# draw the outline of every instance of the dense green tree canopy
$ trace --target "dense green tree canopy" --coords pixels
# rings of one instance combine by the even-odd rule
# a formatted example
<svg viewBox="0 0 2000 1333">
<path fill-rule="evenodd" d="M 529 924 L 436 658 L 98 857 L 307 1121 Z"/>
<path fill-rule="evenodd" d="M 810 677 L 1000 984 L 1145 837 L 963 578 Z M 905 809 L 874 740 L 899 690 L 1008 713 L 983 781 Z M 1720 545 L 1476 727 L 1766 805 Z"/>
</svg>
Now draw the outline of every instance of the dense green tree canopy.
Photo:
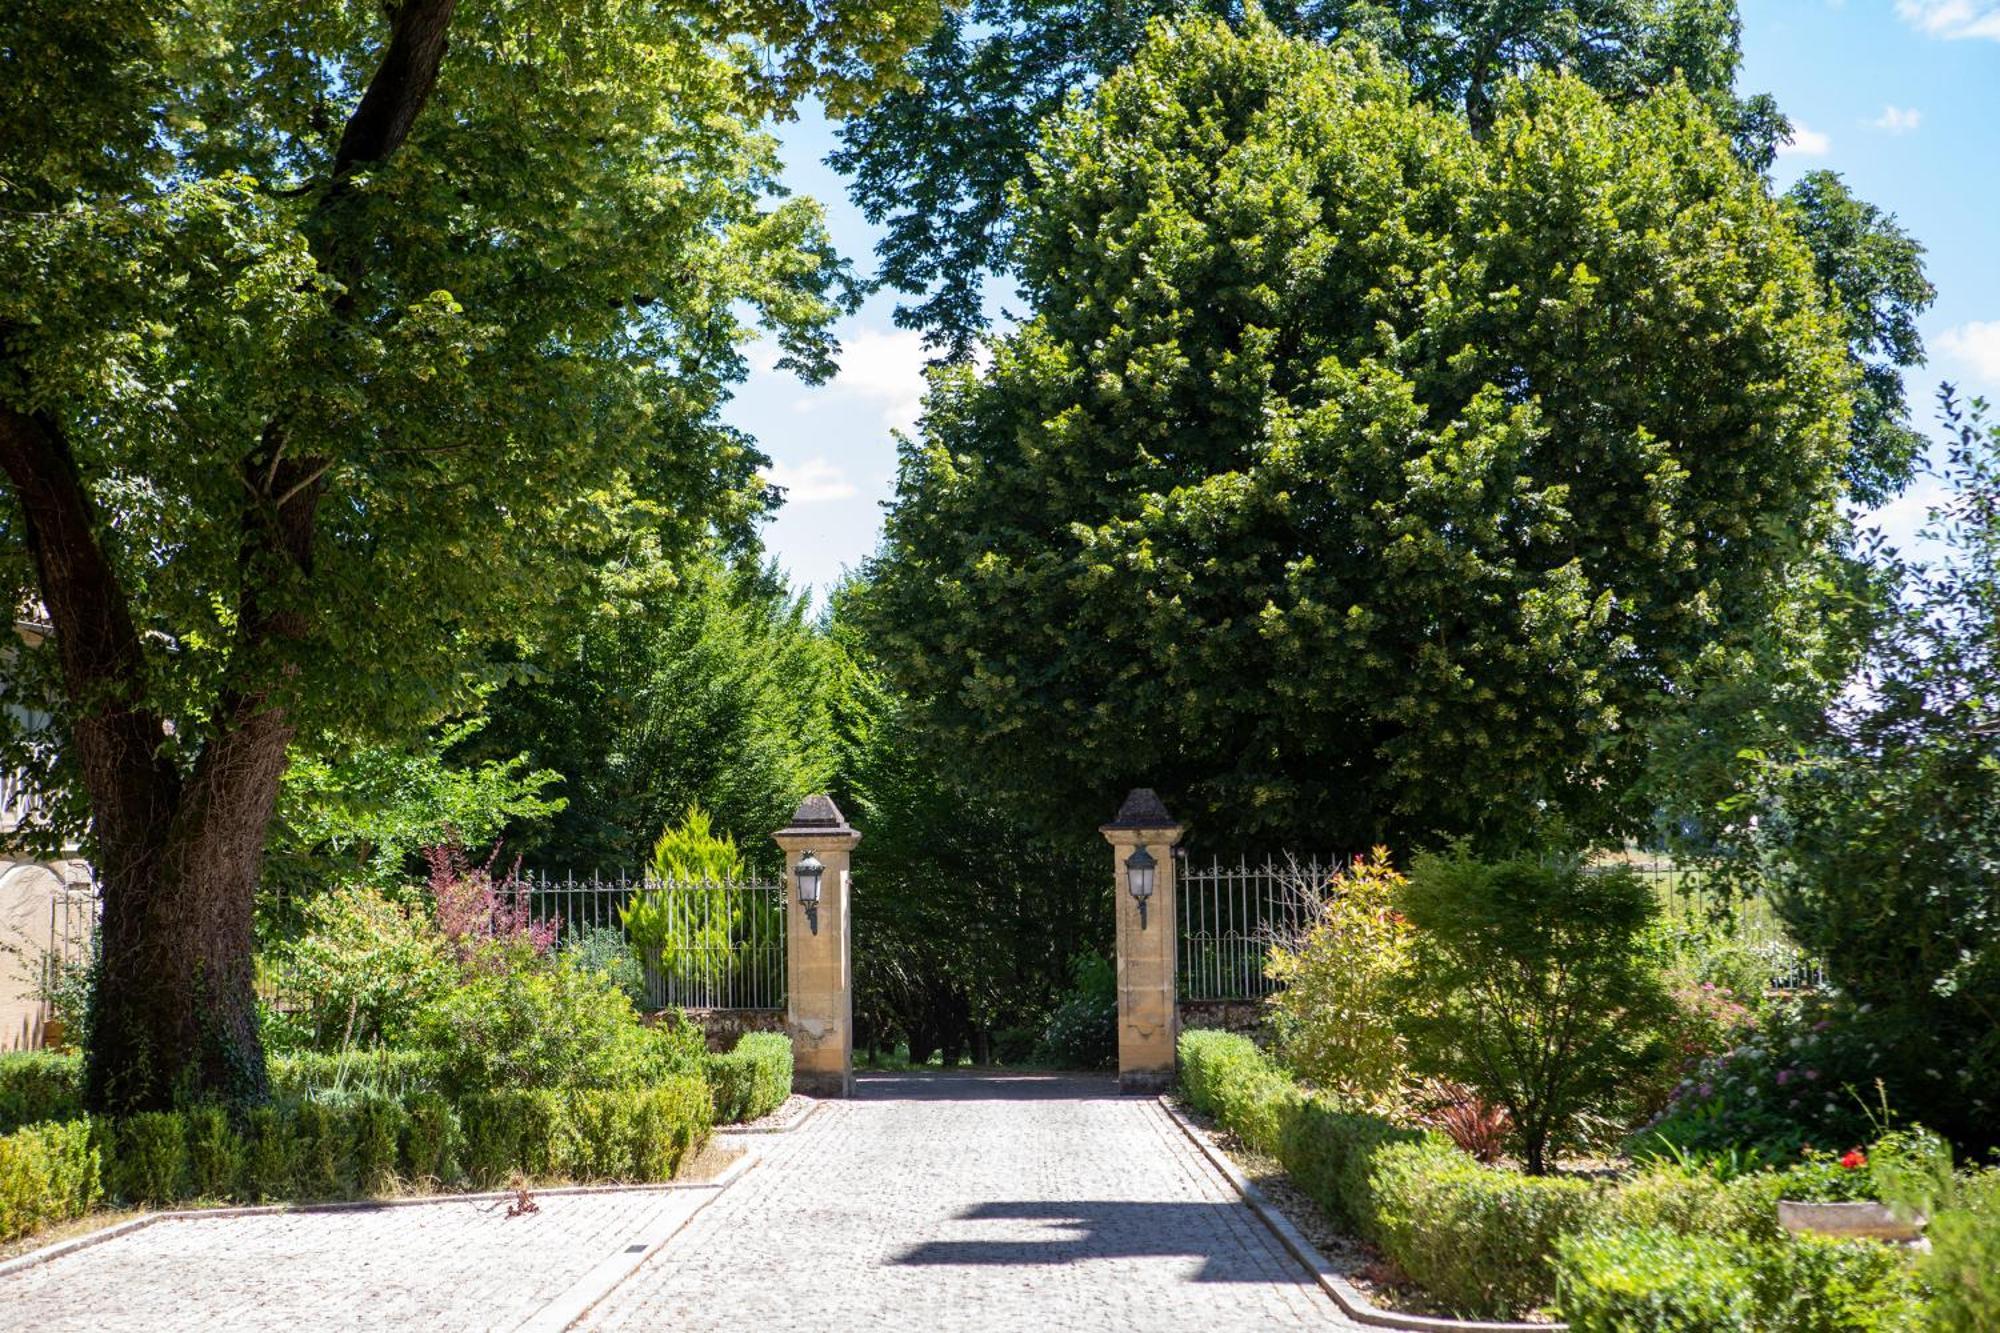
<svg viewBox="0 0 2000 1333">
<path fill-rule="evenodd" d="M 396 6 L 221 0 L 172 5 L 92 2 L 8 8 L 0 57 L 0 473 L 0 585 L 48 607 L 64 686 L 66 746 L 89 797 L 93 854 L 108 887 L 91 1096 L 98 1106 L 159 1105 L 173 1085 L 249 1094 L 261 1088 L 249 978 L 249 899 L 291 737 L 302 729 L 356 740 L 409 733 L 470 700 L 488 646 L 511 635 L 533 639 L 577 605 L 606 551 L 636 540 L 673 552 L 742 532 L 767 501 L 754 449 L 717 419 L 752 321 L 763 324 L 807 377 L 831 370 L 826 328 L 847 287 L 813 204 L 778 198 L 774 142 L 756 127 L 809 91 L 851 111 L 935 17 L 931 0 L 751 0 L 732 6 L 599 0 L 409 0 Z"/>
<path fill-rule="evenodd" d="M 1501 833 L 1558 813 L 1595 832 L 1619 823 L 1649 716 L 1714 644 L 1752 641 L 1836 533 L 1851 379 L 1838 319 L 1823 306 L 1811 255 L 1690 91 L 1669 90 L 1622 111 L 1576 80 L 1543 76 L 1508 91 L 1486 136 L 1414 98 L 1406 79 L 1371 58 L 1208 21 L 1157 30 L 1133 63 L 1052 125 L 1017 202 L 1022 280 L 1035 317 L 996 345 L 991 369 L 942 372 L 904 467 L 864 612 L 884 662 L 920 701 L 944 751 L 968 756 L 983 782 L 1069 824 L 1129 785 L 1155 785 L 1227 840 L 1286 835 L 1359 847 L 1459 830 Z"/>
<path fill-rule="evenodd" d="M 1017 224 L 1005 201 L 1008 184 L 1025 174 L 1039 127 L 1074 91 L 1087 90 L 1130 58 L 1152 18 L 1211 14 L 1239 26 L 1256 7 L 1231 0 L 972 0 L 908 57 L 909 83 L 841 127 L 842 145 L 830 160 L 851 176 L 851 194 L 867 216 L 885 229 L 878 248 L 883 281 L 911 297 L 897 319 L 924 332 L 946 358 L 965 359 L 986 327 L 987 279 L 1014 275 L 1011 248 Z M 1276 0 L 1260 12 L 1287 34 L 1331 45 L 1370 43 L 1408 74 L 1419 98 L 1459 111 L 1483 131 L 1505 80 L 1540 69 L 1570 73 L 1622 106 L 1680 84 L 1696 93 L 1749 166 L 1764 171 L 1790 127 L 1769 95 L 1736 93 L 1741 28 L 1733 0 Z M 1866 377 L 1857 399 L 1849 478 L 1860 499 L 1874 504 L 1907 482 L 1920 438 L 1907 423 L 1900 373 L 1923 359 L 1913 320 L 1932 300 L 1919 247 L 1882 212 L 1852 197 L 1834 174 L 1818 171 L 1792 191 L 1796 223 L 1813 244 L 1822 275 L 1852 321 L 1853 352 Z"/>
<path fill-rule="evenodd" d="M 697 803 L 757 861 L 775 854 L 767 835 L 784 824 L 803 797 L 831 786 L 840 757 L 833 720 L 843 682 L 842 661 L 774 571 L 702 558 L 673 571 L 657 565 L 626 570 L 612 578 L 588 623 L 528 659 L 521 677 L 492 696 L 488 725 L 460 748 L 461 755 L 498 760 L 517 754 L 563 775 L 561 812 L 518 828 L 511 845 L 543 869 L 637 870 L 659 832 Z"/>
</svg>

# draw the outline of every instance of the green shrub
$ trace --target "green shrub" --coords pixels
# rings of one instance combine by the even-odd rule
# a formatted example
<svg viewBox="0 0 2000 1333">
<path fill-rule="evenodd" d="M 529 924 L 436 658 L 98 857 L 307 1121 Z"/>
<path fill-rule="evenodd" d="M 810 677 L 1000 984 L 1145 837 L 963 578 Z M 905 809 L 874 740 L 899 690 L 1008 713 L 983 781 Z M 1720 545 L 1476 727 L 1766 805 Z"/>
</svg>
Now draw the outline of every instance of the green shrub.
<svg viewBox="0 0 2000 1333">
<path fill-rule="evenodd" d="M 1662 1230 L 1684 1235 L 1735 1236 L 1754 1242 L 1775 1242 L 1783 1236 L 1776 1219 L 1776 1202 L 1785 1195 L 1785 1174 L 1758 1170 L 1726 1179 L 1715 1174 L 1676 1164 L 1653 1164 L 1622 1180 L 1604 1195 L 1598 1213 L 1598 1225 L 1612 1230 Z"/>
<path fill-rule="evenodd" d="M 83 1216 L 101 1195 L 100 1157 L 89 1122 L 79 1120 L 66 1123 L 41 1123 L 0 1136 L 0 1244 L 10 1241 L 53 1223 Z"/>
<path fill-rule="evenodd" d="M 189 1193 L 196 1199 L 218 1199 L 234 1197 L 244 1168 L 247 1154 L 245 1141 L 233 1122 L 228 1107 L 210 1104 L 191 1108 L 186 1114 Z"/>
<path fill-rule="evenodd" d="M 457 1177 L 464 1140 L 459 1117 L 449 1101 L 437 1092 L 422 1092 L 409 1099 L 403 1160 L 409 1180 L 434 1187 Z"/>
<path fill-rule="evenodd" d="M 402 1149 L 409 1121 L 408 1113 L 400 1102 L 384 1097 L 368 1095 L 353 1103 L 349 1110 L 352 1159 L 351 1177 L 363 1194 L 382 1194 L 393 1190 L 398 1180 Z"/>
<path fill-rule="evenodd" d="M 1559 1243 L 1556 1265 L 1560 1307 L 1573 1333 L 1760 1333 L 1752 1291 L 1735 1244 L 1711 1236 L 1691 1236 L 1660 1230 L 1633 1229 L 1571 1236 Z"/>
<path fill-rule="evenodd" d="M 1469 1086 L 1511 1116 L 1519 1155 L 1531 1173 L 1545 1172 L 1557 1151 L 1575 1142 L 1584 1117 L 1614 1111 L 1662 1057 L 1671 1005 L 1647 946 L 1658 910 L 1655 894 L 1629 870 L 1591 871 L 1577 856 L 1521 857 L 1484 862 L 1460 847 L 1448 854 L 1418 856 L 1396 902 L 1413 927 L 1410 964 L 1396 982 L 1405 1005 L 1401 1022 L 1416 1071 Z"/>
<path fill-rule="evenodd" d="M 1408 1080 L 1408 1046 L 1397 1024 L 1400 1009 L 1395 984 L 1408 964 L 1411 928 L 1393 904 L 1404 878 L 1390 866 L 1387 848 L 1377 848 L 1337 874 L 1310 897 L 1311 915 L 1296 937 L 1280 940 L 1271 950 L 1266 972 L 1283 987 L 1270 998 L 1270 1014 L 1278 1051 L 1286 1066 L 1313 1085 L 1356 1108 L 1387 1110 L 1397 1105 Z"/>
<path fill-rule="evenodd" d="M 295 1138 L 293 1157 L 293 1186 L 301 1198 L 333 1198 L 345 1193 L 344 1167 L 349 1157 L 345 1118 L 335 1106 L 319 1101 L 300 1101 L 295 1108 L 289 1127 Z"/>
<path fill-rule="evenodd" d="M 401 1099 L 432 1086 L 431 1059 L 423 1049 L 376 1047 L 327 1053 L 309 1052 L 273 1057 L 268 1064 L 271 1093 L 278 1098 L 326 1100 L 358 1095 L 372 1095 Z"/>
<path fill-rule="evenodd" d="M 1117 1049 L 1116 969 L 1111 961 L 1094 953 L 1083 953 L 1071 960 L 1071 985 L 1059 998 L 1033 1054 L 1036 1062 L 1062 1068 L 1094 1069 L 1107 1068 L 1115 1062 Z"/>
<path fill-rule="evenodd" d="M 560 945 L 558 952 L 582 970 L 604 974 L 622 990 L 636 1007 L 644 1007 L 646 1000 L 644 972 L 634 948 L 620 928 L 615 926 L 601 926 L 569 935 Z"/>
<path fill-rule="evenodd" d="M 1382 1155 L 1395 1150 L 1443 1158 L 1462 1157 L 1440 1135 L 1396 1125 L 1375 1116 L 1342 1111 L 1320 1097 L 1293 1098 L 1281 1109 L 1276 1154 L 1290 1176 L 1333 1220 L 1378 1243 L 1381 1239 L 1375 1174 Z"/>
<path fill-rule="evenodd" d="M 300 1176 L 299 1142 L 293 1130 L 293 1108 L 288 1105 L 265 1105 L 252 1108 L 248 1114 L 248 1143 L 243 1191 L 250 1200 L 262 1201 L 295 1197 L 295 1182 Z"/>
<path fill-rule="evenodd" d="M 74 1120 L 82 1116 L 81 1080 L 82 1070 L 81 1058 L 73 1053 L 23 1052 L 0 1055 L 0 1133 L 9 1132 L 22 1126 L 44 1122 Z"/>
<path fill-rule="evenodd" d="M 354 1044 L 398 1044 L 410 1038 L 412 1018 L 451 986 L 453 978 L 443 939 L 429 913 L 417 903 L 396 901 L 371 886 L 339 889 L 307 900 L 301 907 L 305 928 L 302 936 L 272 945 L 267 962 L 286 979 L 286 991 L 305 1005 L 296 1012 L 270 1012 L 265 1025 L 266 1040 L 274 1049 L 337 1050 Z"/>
<path fill-rule="evenodd" d="M 1248 1038 L 1237 1034 L 1208 1030 L 1189 1030 L 1179 1038 L 1180 1087 L 1193 1109 L 1239 1137 L 1256 1152 L 1277 1156 L 1281 1114 L 1287 1103 L 1299 1096 L 1294 1083 Z"/>
<path fill-rule="evenodd" d="M 634 1099 L 639 1153 L 635 1163 L 634 1178 L 645 1181 L 670 1180 L 690 1154 L 706 1143 L 713 1126 L 712 1102 L 704 1080 L 683 1077 L 629 1093 Z"/>
<path fill-rule="evenodd" d="M 1554 1254 L 1558 1238 L 1588 1223 L 1601 1187 L 1581 1179 L 1526 1175 L 1511 1169 L 1483 1166 L 1463 1154 L 1428 1145 L 1390 1145 L 1372 1154 L 1368 1182 L 1375 1214 L 1371 1231 L 1391 1259 L 1437 1301 L 1461 1314 L 1475 1316 L 1505 1315 L 1544 1306 L 1555 1298 Z"/>
<path fill-rule="evenodd" d="M 741 1037 L 732 1052 L 707 1056 L 706 1070 L 712 1093 L 717 1122 L 732 1123 L 753 1120 L 776 1109 L 790 1096 L 793 1074 L 793 1049 L 789 1037 L 778 1033 L 749 1033 Z"/>
<path fill-rule="evenodd" d="M 186 1197 L 188 1158 L 186 1117 L 180 1112 L 146 1112 L 126 1117 L 118 1123 L 116 1163 L 116 1193 L 127 1200 L 158 1205 Z"/>
<path fill-rule="evenodd" d="M 607 1087 L 632 1078 L 648 1052 L 662 1049 L 668 1038 L 644 1033 L 630 999 L 604 974 L 584 970 L 559 957 L 551 964 L 474 971 L 422 1015 L 419 1024 L 440 1090 L 456 1097 L 490 1090 Z"/>
<path fill-rule="evenodd" d="M 1807 1236 L 1749 1245 L 1734 1237 L 1677 1234 L 1659 1228 L 1596 1231 L 1563 1239 L 1557 1261 L 1562 1312 L 1577 1333 L 1729 1332 L 1768 1333 L 1904 1333 L 1924 1326 L 1908 1252 L 1873 1242 L 1846 1242 Z"/>
</svg>

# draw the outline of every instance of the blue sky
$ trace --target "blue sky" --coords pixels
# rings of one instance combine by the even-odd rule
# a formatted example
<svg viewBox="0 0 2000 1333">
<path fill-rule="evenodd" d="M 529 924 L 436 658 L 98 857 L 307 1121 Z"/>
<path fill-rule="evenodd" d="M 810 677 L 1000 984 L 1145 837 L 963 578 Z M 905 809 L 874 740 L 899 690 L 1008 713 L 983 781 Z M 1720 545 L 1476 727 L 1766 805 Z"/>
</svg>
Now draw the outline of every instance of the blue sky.
<svg viewBox="0 0 2000 1333">
<path fill-rule="evenodd" d="M 1892 212 L 1925 246 L 1939 300 L 1921 323 L 1930 363 L 1911 378 L 1911 397 L 1926 425 L 1939 379 L 2000 401 L 2000 0 L 1742 0 L 1745 57 L 1742 88 L 1774 93 L 1798 131 L 1775 169 L 1780 188 L 1805 170 L 1839 170 L 1861 196 Z M 768 548 L 797 584 L 820 593 L 875 548 L 883 504 L 893 492 L 896 430 L 912 430 L 921 397 L 923 352 L 917 335 L 893 326 L 894 294 L 882 293 L 842 326 L 841 374 L 827 386 L 809 387 L 760 363 L 727 411 L 732 422 L 754 434 L 774 461 L 773 479 L 790 488 L 791 499 L 765 532 Z M 823 202 L 836 243 L 864 274 L 873 273 L 875 231 L 849 203 L 842 179 L 822 163 L 834 140 L 826 122 L 811 116 L 781 128 L 788 185 Z M 1935 492 L 1922 481 L 1877 517 L 1891 537 L 1908 538 Z"/>
</svg>

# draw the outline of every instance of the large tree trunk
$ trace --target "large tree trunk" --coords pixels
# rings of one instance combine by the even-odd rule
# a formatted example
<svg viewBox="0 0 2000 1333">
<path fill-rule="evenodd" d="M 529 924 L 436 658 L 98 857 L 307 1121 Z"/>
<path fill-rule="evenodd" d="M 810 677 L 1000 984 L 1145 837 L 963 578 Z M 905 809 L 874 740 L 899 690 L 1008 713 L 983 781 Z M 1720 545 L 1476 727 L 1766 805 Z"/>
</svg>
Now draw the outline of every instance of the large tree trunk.
<svg viewBox="0 0 2000 1333">
<path fill-rule="evenodd" d="M 168 756 L 169 729 L 149 695 L 145 657 L 129 599 L 100 537 L 111 528 L 97 512 L 60 421 L 51 415 L 0 405 L 0 468 L 16 494 L 63 672 L 74 749 L 91 802 L 91 845 L 103 895 L 101 963 L 93 997 L 85 1086 L 88 1107 L 111 1113 L 165 1108 L 184 1098 L 260 1098 L 267 1088 L 254 991 L 254 910 L 264 848 L 294 728 L 273 689 L 289 682 L 286 648 L 312 632 L 306 613 L 317 510 L 326 484 L 324 460 L 288 456 L 285 424 L 274 420 L 241 463 L 245 487 L 234 657 L 191 768 L 183 773 Z M 319 268 L 343 284 L 335 317 L 356 317 L 368 240 L 343 233 L 341 209 L 357 167 L 385 161 L 404 143 L 436 84 L 456 0 L 407 0 L 393 9 L 381 63 L 344 128 L 308 234 Z"/>
</svg>

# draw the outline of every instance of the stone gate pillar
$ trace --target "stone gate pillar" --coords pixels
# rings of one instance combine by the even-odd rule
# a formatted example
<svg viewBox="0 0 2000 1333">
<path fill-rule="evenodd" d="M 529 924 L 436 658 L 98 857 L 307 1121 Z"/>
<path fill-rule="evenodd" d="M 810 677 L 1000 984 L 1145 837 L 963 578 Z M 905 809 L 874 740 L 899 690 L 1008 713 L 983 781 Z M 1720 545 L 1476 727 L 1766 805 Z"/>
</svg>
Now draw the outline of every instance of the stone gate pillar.
<svg viewBox="0 0 2000 1333">
<path fill-rule="evenodd" d="M 1124 1092 L 1159 1092 L 1174 1081 L 1178 1020 L 1177 997 L 1177 949 L 1178 921 L 1173 849 L 1184 832 L 1151 788 L 1131 791 L 1114 820 L 1100 829 L 1114 851 L 1114 909 L 1116 925 L 1119 1083 Z M 1134 888 L 1145 888 L 1144 860 L 1152 859 L 1150 894 L 1135 897 Z M 1130 864 L 1140 851 L 1141 868 Z"/>
<path fill-rule="evenodd" d="M 816 794 L 803 801 L 787 826 L 772 835 L 784 853 L 787 894 L 787 1030 L 794 1045 L 794 1091 L 818 1097 L 852 1096 L 852 1017 L 850 931 L 850 854 L 862 835 L 848 824 L 831 798 Z M 817 903 L 802 902 L 799 866 L 809 852 L 821 867 Z"/>
</svg>

